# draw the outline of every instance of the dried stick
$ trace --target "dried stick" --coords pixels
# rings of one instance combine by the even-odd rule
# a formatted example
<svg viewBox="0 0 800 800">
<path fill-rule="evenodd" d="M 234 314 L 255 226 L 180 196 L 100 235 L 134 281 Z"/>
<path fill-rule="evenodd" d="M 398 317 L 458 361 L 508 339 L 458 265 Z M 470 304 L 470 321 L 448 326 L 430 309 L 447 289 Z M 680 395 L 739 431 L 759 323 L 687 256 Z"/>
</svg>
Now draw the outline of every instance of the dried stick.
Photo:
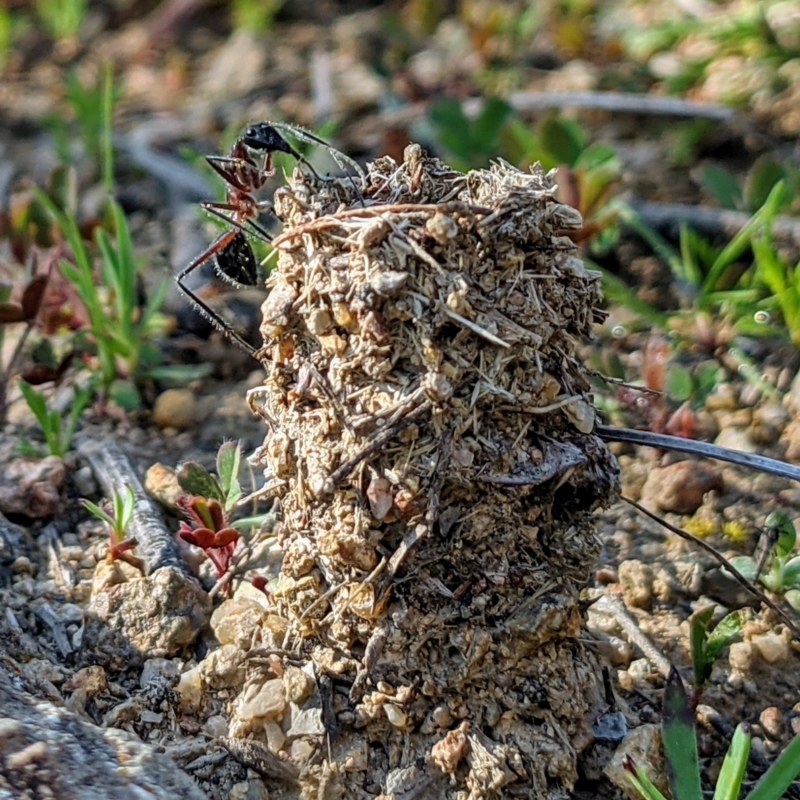
<svg viewBox="0 0 800 800">
<path fill-rule="evenodd" d="M 618 441 L 682 452 L 728 462 L 787 478 L 800 481 L 800 468 L 772 458 L 730 449 L 716 445 L 664 434 L 659 434 L 646 431 L 598 425 L 595 431 L 599 437 L 606 441 Z"/>
<path fill-rule="evenodd" d="M 137 541 L 137 552 L 144 558 L 147 575 L 162 567 L 172 567 L 188 577 L 192 577 L 186 564 L 178 552 L 174 536 L 166 527 L 156 506 L 146 494 L 137 474 L 128 457 L 113 439 L 108 438 L 99 442 L 88 440 L 81 441 L 77 447 L 78 452 L 88 461 L 108 498 L 124 492 L 129 486 L 135 497 L 133 517 L 126 534 Z"/>
<path fill-rule="evenodd" d="M 657 649 L 641 630 L 622 602 L 617 598 L 608 593 L 604 593 L 595 604 L 595 609 L 606 612 L 612 615 L 628 640 L 639 648 L 647 659 L 652 663 L 665 678 L 669 675 L 671 665 L 667 658 Z"/>
<path fill-rule="evenodd" d="M 389 560 L 388 573 L 390 577 L 394 577 L 409 555 L 422 539 L 429 535 L 438 520 L 440 500 L 448 463 L 450 459 L 453 431 L 448 429 L 441 438 L 433 471 L 433 479 L 428 492 L 428 507 L 425 514 L 425 520 L 423 524 L 415 526 L 413 530 L 403 541 Z"/>
<path fill-rule="evenodd" d="M 324 486 L 324 491 L 329 494 L 333 492 L 338 484 L 348 476 L 363 460 L 379 450 L 408 425 L 414 419 L 430 408 L 430 401 L 425 401 L 413 408 L 397 422 L 375 436 L 369 444 L 353 457 L 333 471 L 326 480 Z"/>
</svg>

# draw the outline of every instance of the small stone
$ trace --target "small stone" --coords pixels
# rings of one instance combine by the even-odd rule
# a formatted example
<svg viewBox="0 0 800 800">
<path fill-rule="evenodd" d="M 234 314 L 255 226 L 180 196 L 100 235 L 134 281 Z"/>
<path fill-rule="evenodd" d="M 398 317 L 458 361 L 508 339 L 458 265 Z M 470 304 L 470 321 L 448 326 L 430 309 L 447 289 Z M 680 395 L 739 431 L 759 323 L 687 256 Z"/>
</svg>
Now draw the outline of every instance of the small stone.
<svg viewBox="0 0 800 800">
<path fill-rule="evenodd" d="M 268 746 L 271 751 L 277 754 L 283 747 L 287 738 L 280 725 L 273 721 L 269 721 L 264 724 L 264 730 Z"/>
<path fill-rule="evenodd" d="M 12 571 L 16 574 L 24 574 L 33 575 L 34 571 L 34 566 L 30 559 L 26 556 L 18 556 L 14 561 L 12 565 Z"/>
<path fill-rule="evenodd" d="M 225 644 L 209 653 L 199 666 L 201 676 L 205 684 L 215 690 L 238 687 L 244 682 L 246 670 L 246 652 L 240 649 L 236 644 Z"/>
<path fill-rule="evenodd" d="M 0 473 L 0 513 L 21 515 L 35 519 L 54 516 L 61 504 L 59 491 L 66 475 L 66 468 L 62 459 L 55 456 L 49 456 L 39 460 L 15 459 L 3 465 L 3 469 Z"/>
<path fill-rule="evenodd" d="M 234 644 L 241 649 L 247 650 L 253 635 L 253 631 L 260 626 L 265 610 L 261 603 L 251 598 L 244 597 L 226 600 L 213 612 L 210 623 L 212 630 L 220 644 Z"/>
<path fill-rule="evenodd" d="M 75 691 L 82 688 L 89 695 L 99 694 L 108 690 L 108 685 L 105 671 L 101 666 L 93 665 L 79 670 L 66 681 L 63 687 L 64 691 Z"/>
<path fill-rule="evenodd" d="M 182 709 L 187 713 L 193 713 L 199 708 L 202 701 L 203 693 L 204 689 L 200 667 L 196 666 L 181 674 L 179 681 L 175 688 L 180 697 Z"/>
<path fill-rule="evenodd" d="M 153 658 L 145 661 L 139 679 L 139 685 L 143 688 L 149 684 L 155 678 L 161 676 L 168 678 L 171 682 L 178 678 L 180 674 L 180 668 L 177 661 L 163 658 Z"/>
<path fill-rule="evenodd" d="M 286 730 L 286 738 L 290 740 L 302 736 L 320 736 L 325 734 L 326 730 L 322 716 L 322 708 L 314 708 L 300 709 L 296 704 L 291 704 L 291 724 L 288 730 Z"/>
<path fill-rule="evenodd" d="M 656 468 L 651 471 L 642 490 L 642 504 L 649 507 L 655 507 L 661 510 L 681 514 L 694 514 L 700 506 L 706 493 L 713 490 L 720 492 L 724 491 L 724 484 L 720 470 L 713 466 L 687 461 L 683 461 L 661 468 Z"/>
<path fill-rule="evenodd" d="M 668 781 L 664 762 L 660 726 L 655 724 L 644 724 L 631 730 L 616 750 L 604 770 L 605 776 L 632 800 L 639 800 L 639 796 L 630 780 L 629 774 L 625 767 L 630 757 L 663 794 L 667 791 Z"/>
<path fill-rule="evenodd" d="M 263 782 L 257 778 L 251 778 L 246 781 L 242 781 L 232 785 L 228 796 L 230 800 L 269 800 L 269 793 Z"/>
<path fill-rule="evenodd" d="M 177 497 L 185 493 L 178 483 L 175 470 L 160 463 L 156 462 L 147 469 L 144 479 L 144 487 L 147 493 L 163 505 L 173 510 L 177 510 Z"/>
<path fill-rule="evenodd" d="M 183 430 L 191 428 L 198 420 L 197 405 L 194 392 L 188 389 L 167 389 L 157 397 L 153 408 L 152 417 L 154 424 L 161 429 L 169 427 Z"/>
<path fill-rule="evenodd" d="M 753 654 L 753 646 L 747 642 L 735 642 L 730 646 L 728 660 L 732 669 L 743 674 L 748 672 L 752 666 Z"/>
<path fill-rule="evenodd" d="M 115 585 L 93 597 L 88 609 L 84 631 L 84 658 L 114 669 L 129 669 L 142 664 L 149 658 L 167 658 L 175 655 L 193 642 L 200 631 L 207 623 L 211 605 L 208 595 L 195 581 L 173 567 L 165 567 L 157 570 L 151 575 Z"/>
<path fill-rule="evenodd" d="M 73 474 L 73 479 L 76 492 L 83 497 L 93 497 L 97 492 L 97 486 L 91 466 L 86 465 L 76 470 Z"/>
<path fill-rule="evenodd" d="M 286 695 L 288 700 L 295 704 L 300 705 L 314 692 L 315 686 L 314 680 L 302 669 L 298 667 L 289 665 L 286 668 L 283 678 L 286 688 Z"/>
<path fill-rule="evenodd" d="M 650 605 L 652 598 L 653 582 L 654 576 L 652 568 L 648 565 L 638 560 L 626 560 L 619 565 L 618 574 L 625 602 L 629 607 L 646 608 Z"/>
<path fill-rule="evenodd" d="M 275 720 L 282 716 L 287 706 L 285 687 L 282 679 L 270 679 L 261 684 L 251 684 L 245 688 L 243 692 L 236 701 L 235 714 L 238 720 L 247 723 L 257 720 Z"/>
<path fill-rule="evenodd" d="M 613 666 L 622 666 L 626 665 L 630 662 L 633 651 L 632 646 L 626 641 L 616 636 L 598 638 L 597 643 L 598 652 L 602 655 L 605 660 Z"/>
<path fill-rule="evenodd" d="M 770 739 L 775 740 L 780 739 L 784 732 L 786 727 L 783 715 L 779 709 L 773 705 L 763 710 L 759 717 L 759 722 L 764 731 Z"/>
<path fill-rule="evenodd" d="M 308 764 L 316 753 L 317 747 L 313 742 L 305 738 L 298 738 L 291 744 L 291 760 L 296 764 Z"/>
<path fill-rule="evenodd" d="M 209 736 L 213 738 L 225 737 L 228 736 L 228 721 L 226 717 L 222 715 L 213 715 L 208 718 L 203 726 L 203 731 Z"/>
<path fill-rule="evenodd" d="M 756 453 L 759 447 L 749 438 L 746 428 L 734 427 L 721 427 L 721 430 L 714 442 L 718 446 L 736 450 L 748 453 Z"/>
<path fill-rule="evenodd" d="M 397 728 L 404 728 L 407 723 L 407 716 L 404 711 L 397 706 L 391 703 L 386 703 L 383 707 L 390 724 Z"/>
<path fill-rule="evenodd" d="M 774 444 L 779 438 L 789 419 L 789 415 L 785 408 L 778 402 L 774 400 L 767 400 L 754 411 L 753 420 L 749 434 L 756 443 L 764 445 Z"/>
<path fill-rule="evenodd" d="M 789 655 L 789 647 L 785 640 L 779 635 L 775 633 L 766 633 L 752 638 L 751 642 L 758 650 L 764 660 L 771 664 L 778 663 L 787 659 Z"/>
</svg>

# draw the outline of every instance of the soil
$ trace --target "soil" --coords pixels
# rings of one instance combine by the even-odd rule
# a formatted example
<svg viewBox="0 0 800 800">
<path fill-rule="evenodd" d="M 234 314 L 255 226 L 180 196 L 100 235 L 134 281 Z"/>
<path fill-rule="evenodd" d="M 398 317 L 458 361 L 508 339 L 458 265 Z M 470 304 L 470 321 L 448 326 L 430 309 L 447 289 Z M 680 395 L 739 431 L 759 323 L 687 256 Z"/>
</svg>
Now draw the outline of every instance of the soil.
<svg viewBox="0 0 800 800">
<path fill-rule="evenodd" d="M 192 780 L 169 791 L 213 798 L 291 797 L 299 775 L 261 743 L 250 745 L 230 725 L 241 718 L 243 675 L 261 674 L 257 703 L 269 704 L 269 683 L 277 677 L 274 655 L 259 651 L 248 637 L 264 609 L 244 577 L 276 574 L 280 562 L 275 513 L 247 542 L 226 620 L 211 618 L 212 602 L 193 594 L 191 574 L 209 591 L 216 583 L 210 565 L 188 550 L 161 589 L 106 558 L 108 535 L 79 499 L 100 501 L 104 476 L 93 471 L 85 449 L 110 437 L 131 457 L 133 471 L 162 501 L 168 494 L 170 468 L 191 460 L 212 468 L 219 443 L 237 439 L 247 456 L 263 443 L 266 427 L 244 398 L 265 379 L 261 365 L 223 339 L 171 288 L 164 306 L 176 329 L 164 346 L 173 363 L 209 363 L 211 376 L 177 391 L 154 383 L 146 392 L 147 410 L 128 414 L 108 403 L 85 413 L 74 448 L 62 459 L 22 459 L 19 444 L 37 441 L 37 426 L 21 399 L 14 394 L 0 445 L 0 662 L 1 689 L 22 700 L 46 701 L 94 729 L 122 729 L 156 753 L 167 754 Z M 76 153 L 79 217 L 88 221 L 102 210 L 96 158 L 82 143 L 63 89 L 67 69 L 91 83 L 110 58 L 122 90 L 115 115 L 116 193 L 128 216 L 137 253 L 148 260 L 147 287 L 182 270 L 214 234 L 197 211 L 197 203 L 222 193 L 216 176 L 201 167 L 201 154 L 223 152 L 247 121 L 280 118 L 310 126 L 333 111 L 339 122 L 334 144 L 363 163 L 388 153 L 400 161 L 407 141 L 425 133 L 423 101 L 438 94 L 477 95 L 475 56 L 456 58 L 464 30 L 444 28 L 389 77 L 376 68 L 377 52 L 401 48 L 381 6 L 349 13 L 328 4 L 258 35 L 221 26 L 218 5 L 165 3 L 102 3 L 92 7 L 81 38 L 55 44 L 33 27 L 9 56 L 0 90 L 0 186 L 3 209 L 13 209 L 30 181 L 46 185 L 57 162 L 57 124 L 43 122 L 49 112 L 67 119 L 68 144 Z M 603 773 L 623 737 L 599 733 L 599 722 L 620 711 L 629 736 L 659 721 L 666 665 L 674 665 L 690 683 L 689 617 L 701 607 L 716 604 L 715 620 L 738 608 L 751 608 L 740 641 L 722 653 L 702 694 L 698 727 L 704 789 L 712 788 L 735 725 L 747 720 L 755 735 L 747 781 L 757 780 L 800 727 L 800 642 L 785 621 L 726 576 L 715 559 L 620 502 L 597 513 L 600 557 L 580 599 L 587 626 L 580 636 L 601 686 L 606 669 L 612 690 L 591 717 L 574 721 L 587 735 L 573 743 L 579 773 L 572 797 L 631 797 Z M 670 431 L 800 464 L 800 399 L 799 358 L 793 346 L 727 336 L 724 325 L 698 330 L 680 350 L 633 326 L 627 309 L 613 308 L 581 355 L 597 371 L 660 388 L 672 364 L 692 370 L 711 360 L 721 368 L 713 389 L 680 401 L 598 380 L 595 403 L 611 423 Z M 726 556 L 754 553 L 767 516 L 777 509 L 800 520 L 800 486 L 789 480 L 646 448 L 612 444 L 621 469 L 622 494 L 709 541 Z M 623 189 L 647 200 L 700 203 L 703 195 L 689 171 L 667 166 L 663 120 L 590 111 L 579 118 L 617 146 L 623 159 Z M 665 270 L 628 231 L 610 258 L 647 300 L 666 308 L 676 295 Z M 229 293 L 206 275 L 196 281 L 257 343 L 262 292 Z M 524 62 L 517 80 L 530 90 L 583 89 L 591 69 L 576 61 L 573 68 L 545 71 Z M 136 584 L 132 607 L 154 605 L 149 621 L 95 605 L 103 586 Z M 740 166 L 754 155 L 746 134 L 723 126 L 705 144 Z M 10 797 L 43 797 L 23 779 L 5 749 L 0 791 Z M 0 240 L 0 276 L 19 283 L 22 271 L 10 239 Z M 99 618 L 111 629 L 142 635 L 136 644 L 91 636 L 90 618 Z M 52 404 L 68 409 L 73 397 L 69 379 L 53 391 Z M 247 466 L 240 477 L 248 493 L 264 484 L 260 470 Z M 158 508 L 171 534 L 178 530 L 179 513 L 167 501 Z M 289 653 L 281 668 L 301 684 L 301 670 Z M 287 732 L 274 724 L 264 735 L 271 746 Z M 131 783 L 143 786 L 160 778 L 132 771 Z M 301 759 L 304 736 L 297 735 L 291 754 Z M 341 759 L 358 769 L 361 750 Z M 218 586 L 212 603 L 218 609 L 227 590 Z M 658 757 L 642 765 L 659 777 Z M 89 797 L 77 787 L 60 796 Z M 167 467 L 166 479 L 152 471 L 157 464 Z M 389 111 L 399 97 L 404 113 Z M 10 705 L 2 714 L 23 719 Z M 49 724 L 36 717 L 30 731 Z M 269 510 L 263 502 L 246 513 Z M 451 718 L 441 727 L 458 730 Z"/>
</svg>

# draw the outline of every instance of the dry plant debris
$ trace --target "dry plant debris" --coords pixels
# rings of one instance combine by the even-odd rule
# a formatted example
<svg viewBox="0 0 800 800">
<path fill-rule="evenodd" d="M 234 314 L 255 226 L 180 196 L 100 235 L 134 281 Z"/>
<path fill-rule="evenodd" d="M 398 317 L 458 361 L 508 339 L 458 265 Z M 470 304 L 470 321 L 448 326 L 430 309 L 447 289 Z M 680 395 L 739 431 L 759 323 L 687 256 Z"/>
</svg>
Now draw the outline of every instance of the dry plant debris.
<svg viewBox="0 0 800 800">
<path fill-rule="evenodd" d="M 276 792 L 285 797 L 441 797 L 445 798 L 566 797 L 576 778 L 575 738 L 598 707 L 597 664 L 579 639 L 583 623 L 577 599 L 599 552 L 592 511 L 613 501 L 619 492 L 617 462 L 593 431 L 595 419 L 585 368 L 575 354 L 579 340 L 590 336 L 600 300 L 599 276 L 586 271 L 565 231 L 581 227 L 580 214 L 555 200 L 552 176 L 535 167 L 529 175 L 503 163 L 464 175 L 410 145 L 400 166 L 387 156 L 371 164 L 365 180 L 321 180 L 297 170 L 276 196 L 276 212 L 284 224 L 263 310 L 265 384 L 250 393 L 250 403 L 270 428 L 254 459 L 268 476 L 263 493 L 279 496 L 283 517 L 279 535 L 284 555 L 280 577 L 270 594 L 241 706 L 251 709 L 260 684 L 283 680 L 283 691 L 259 719 L 234 719 L 231 734 L 261 737 L 299 769 L 297 781 L 285 781 Z M 300 692 L 292 670 L 313 681 Z M 296 726 L 304 713 L 319 726 Z"/>
</svg>

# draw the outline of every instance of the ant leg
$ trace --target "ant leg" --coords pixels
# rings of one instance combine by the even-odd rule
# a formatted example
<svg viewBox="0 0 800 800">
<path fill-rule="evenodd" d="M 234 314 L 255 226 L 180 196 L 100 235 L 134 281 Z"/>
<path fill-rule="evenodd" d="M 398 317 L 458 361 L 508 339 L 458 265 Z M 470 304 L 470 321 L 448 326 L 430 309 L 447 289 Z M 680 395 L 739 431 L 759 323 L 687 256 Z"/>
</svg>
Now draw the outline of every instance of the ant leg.
<svg viewBox="0 0 800 800">
<path fill-rule="evenodd" d="M 241 348 L 251 355 L 255 354 L 255 349 L 247 342 L 216 312 L 191 290 L 183 281 L 195 270 L 230 247 L 237 236 L 242 236 L 241 230 L 235 229 L 224 233 L 186 267 L 175 279 L 179 289 L 211 324 L 224 333 Z"/>
<path fill-rule="evenodd" d="M 248 219 L 244 224 L 233 217 L 222 212 L 227 211 L 236 211 L 237 207 L 232 204 L 207 202 L 200 204 L 203 209 L 216 216 L 242 231 L 255 235 L 264 241 L 271 242 L 274 237 L 252 219 Z M 266 208 L 270 207 L 268 203 L 262 207 L 259 203 L 260 207 Z"/>
<path fill-rule="evenodd" d="M 285 123 L 268 123 L 275 128 L 285 130 L 298 139 L 305 142 L 318 145 L 324 148 L 343 171 L 346 171 L 345 164 L 353 168 L 364 181 L 365 175 L 361 167 L 356 161 L 332 146 L 328 142 L 302 127 Z"/>
</svg>

